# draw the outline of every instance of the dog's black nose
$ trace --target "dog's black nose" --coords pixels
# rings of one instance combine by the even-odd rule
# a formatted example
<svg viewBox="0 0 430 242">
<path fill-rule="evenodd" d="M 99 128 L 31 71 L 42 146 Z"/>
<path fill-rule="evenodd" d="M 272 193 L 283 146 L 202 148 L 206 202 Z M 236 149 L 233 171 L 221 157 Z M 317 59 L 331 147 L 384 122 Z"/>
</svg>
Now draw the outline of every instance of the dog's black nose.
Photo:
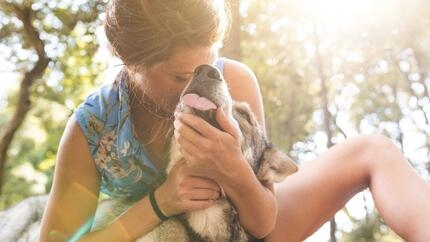
<svg viewBox="0 0 430 242">
<path fill-rule="evenodd" d="M 218 70 L 218 69 L 210 65 L 200 65 L 195 69 L 194 74 L 195 78 L 197 78 L 200 80 L 214 79 L 219 81 L 223 81 L 221 74 Z"/>
</svg>

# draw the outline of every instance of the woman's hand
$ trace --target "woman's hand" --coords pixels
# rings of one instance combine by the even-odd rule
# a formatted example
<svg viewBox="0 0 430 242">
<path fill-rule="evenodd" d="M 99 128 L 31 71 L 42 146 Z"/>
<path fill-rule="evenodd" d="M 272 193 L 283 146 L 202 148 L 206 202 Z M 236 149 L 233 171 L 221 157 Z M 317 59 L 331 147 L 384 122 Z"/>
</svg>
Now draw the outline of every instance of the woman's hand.
<svg viewBox="0 0 430 242">
<path fill-rule="evenodd" d="M 238 161 L 245 161 L 241 152 L 240 141 L 240 132 L 236 122 L 228 118 L 221 108 L 216 109 L 216 118 L 222 130 L 218 129 L 199 117 L 191 114 L 181 113 L 175 123 L 175 136 L 180 147 L 181 152 L 188 165 L 199 175 L 210 178 L 216 181 L 220 184 L 227 177 L 233 177 L 237 175 L 235 167 Z"/>
<path fill-rule="evenodd" d="M 156 201 L 164 214 L 168 216 L 196 210 L 204 209 L 212 205 L 214 201 L 220 197 L 220 188 L 217 183 L 210 179 L 198 176 L 187 165 L 185 161 L 181 160 L 172 168 L 166 180 L 155 192 Z"/>
<path fill-rule="evenodd" d="M 199 117 L 191 114 L 181 113 L 178 118 L 179 122 L 175 120 L 175 135 L 186 164 L 190 167 L 191 171 L 203 177 L 207 177 L 213 180 L 220 185 L 223 190 L 235 206 L 239 215 L 240 224 L 255 237 L 262 238 L 268 234 L 273 228 L 276 220 L 276 201 L 272 191 L 270 189 L 272 184 L 267 184 L 267 187 L 263 186 L 257 178 L 241 151 L 240 145 L 242 137 L 238 126 L 234 120 L 230 120 L 219 107 L 216 114 L 217 120 L 222 130 L 217 129 Z"/>
</svg>

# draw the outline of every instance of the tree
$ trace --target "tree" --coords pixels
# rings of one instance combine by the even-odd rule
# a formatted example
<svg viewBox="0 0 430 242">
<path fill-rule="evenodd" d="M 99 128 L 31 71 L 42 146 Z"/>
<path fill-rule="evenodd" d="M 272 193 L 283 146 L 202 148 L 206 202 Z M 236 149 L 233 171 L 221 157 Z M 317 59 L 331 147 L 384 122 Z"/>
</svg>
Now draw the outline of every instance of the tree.
<svg viewBox="0 0 430 242">
<path fill-rule="evenodd" d="M 396 142 L 416 169 L 424 178 L 429 179 L 430 161 L 430 96 L 430 50 L 429 46 L 430 32 L 427 27 L 430 20 L 430 8 L 424 0 L 405 1 L 309 1 L 253 0 L 245 1 L 231 0 L 233 24 L 230 41 L 225 43 L 222 55 L 241 60 L 250 66 L 259 80 L 264 100 L 267 130 L 273 142 L 281 147 L 300 163 L 311 159 L 326 149 L 328 143 L 337 143 L 360 133 L 384 133 Z M 41 77 L 36 78 L 28 92 L 33 103 L 22 124 L 17 131 L 8 149 L 9 161 L 6 165 L 3 191 L 0 201 L 0 207 L 10 204 L 34 193 L 29 187 L 35 181 L 26 181 L 15 173 L 26 164 L 43 173 L 43 177 L 50 179 L 58 142 L 68 116 L 100 79 L 100 74 L 107 63 L 94 61 L 98 48 L 94 36 L 101 24 L 103 2 L 95 1 L 80 4 L 66 1 L 29 0 L 13 1 L 9 0 L 1 4 L 0 19 L 0 49 L 5 50 L 2 55 L 14 68 L 7 71 L 21 74 L 24 79 L 24 74 L 37 64 L 38 55 L 25 33 L 22 23 L 7 6 L 14 5 L 33 12 L 33 25 L 45 47 L 46 56 L 50 60 Z M 338 222 L 336 237 L 339 241 L 390 241 L 401 240 L 390 231 L 371 206 L 371 200 L 362 204 L 366 212 L 363 217 L 355 217 L 348 206 L 338 214 L 349 218 L 347 222 L 353 230 Z M 7 100 L 0 100 L 5 109 L 0 109 L 0 126 L 2 130 L 11 118 L 19 101 L 18 86 L 8 96 Z M 315 7 L 319 37 L 315 42 L 311 6 Z M 318 52 L 322 64 L 316 65 Z M 339 3 L 329 6 L 330 2 Z"/>
<path fill-rule="evenodd" d="M 325 62 L 318 70 L 314 63 L 317 52 L 314 44 L 312 22 L 310 18 L 313 3 L 323 8 L 329 3 L 315 1 L 309 4 L 305 1 L 296 2 L 278 1 L 248 1 L 247 10 L 243 15 L 242 42 L 243 60 L 251 66 L 259 78 L 264 96 L 268 129 L 277 143 L 282 143 L 297 160 L 312 157 L 325 149 L 320 137 L 325 136 L 324 141 L 336 143 L 361 133 L 384 133 L 397 142 L 411 162 L 424 177 L 428 179 L 428 135 L 425 130 L 429 130 L 427 125 L 429 105 L 428 100 L 428 62 L 429 51 L 427 43 L 430 33 L 425 27 L 429 17 L 428 6 L 422 1 L 388 3 L 379 1 L 367 3 L 355 2 L 342 3 L 342 9 L 338 6 L 327 7 L 331 14 L 324 15 L 323 10 L 317 8 L 319 37 L 319 58 Z M 327 102 L 317 106 L 319 85 L 318 80 L 325 80 Z M 324 122 L 322 113 L 327 113 L 326 117 L 332 116 L 332 121 Z M 371 223 L 379 230 L 384 228 L 383 223 Z M 297 131 L 297 135 L 290 136 L 289 130 Z M 359 4 L 368 4 L 365 9 Z M 342 18 L 336 20 L 337 14 Z M 330 136 L 327 130 L 333 131 Z"/>
<path fill-rule="evenodd" d="M 29 90 L 36 80 L 42 76 L 49 63 L 49 59 L 46 54 L 45 49 L 45 45 L 41 39 L 39 34 L 33 25 L 33 15 L 34 13 L 30 5 L 25 4 L 20 6 L 19 5 L 7 2 L 2 2 L 2 9 L 14 14 L 21 22 L 23 26 L 22 30 L 23 30 L 27 41 L 37 54 L 37 60 L 32 69 L 25 72 L 21 82 L 18 101 L 16 105 L 16 109 L 11 119 L 3 127 L 0 133 L 0 193 L 2 188 L 4 169 L 7 159 L 7 152 L 10 145 L 16 132 L 22 124 L 31 106 Z"/>
<path fill-rule="evenodd" d="M 2 57 L 15 67 L 6 71 L 22 76 L 18 97 L 13 93 L 8 95 L 7 103 L 10 108 L 5 114 L 10 119 L 2 120 L 0 128 L 0 179 L 4 185 L 3 194 L 11 192 L 19 195 L 20 190 L 14 191 L 10 187 L 17 183 L 16 176 L 11 174 L 14 168 L 27 162 L 36 170 L 41 169 L 49 175 L 52 171 L 54 157 L 58 143 L 60 132 L 54 132 L 44 141 L 49 143 L 38 151 L 28 149 L 41 142 L 32 137 L 25 140 L 15 135 L 29 122 L 37 120 L 45 120 L 37 123 L 42 127 L 42 132 L 49 132 L 49 128 L 56 127 L 52 130 L 62 130 L 65 124 L 65 120 L 77 101 L 81 100 L 87 89 L 93 85 L 103 65 L 99 62 L 94 62 L 93 57 L 97 50 L 97 43 L 94 38 L 97 27 L 101 25 L 100 13 L 103 9 L 104 2 L 94 1 L 83 4 L 63 1 L 2 1 L 0 7 L 0 46 L 7 50 Z M 52 113 L 50 109 L 55 104 L 56 117 L 60 113 L 67 114 L 61 120 L 59 125 L 54 123 L 59 119 L 47 116 Z M 16 198 L 6 201 L 9 196 L 2 196 L 1 202 L 5 205 L 12 203 Z M 17 196 L 22 198 L 27 195 L 29 191 Z M 28 114 L 37 114 L 38 118 L 31 115 L 29 120 Z M 48 169 L 46 163 L 47 159 L 51 162 Z M 80 95 L 71 95 L 71 93 L 80 93 Z M 19 143 L 13 139 L 20 139 Z M 14 149 L 13 155 L 9 152 Z M 47 106 L 39 106 L 43 103 Z"/>
</svg>

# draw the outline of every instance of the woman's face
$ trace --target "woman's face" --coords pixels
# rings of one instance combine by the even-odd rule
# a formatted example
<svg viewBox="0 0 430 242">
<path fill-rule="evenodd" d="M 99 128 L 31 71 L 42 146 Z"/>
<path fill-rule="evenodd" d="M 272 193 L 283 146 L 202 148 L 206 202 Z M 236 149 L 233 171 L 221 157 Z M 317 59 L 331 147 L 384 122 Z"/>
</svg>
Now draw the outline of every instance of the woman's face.
<svg viewBox="0 0 430 242">
<path fill-rule="evenodd" d="M 200 65 L 205 64 L 213 64 L 218 56 L 218 49 L 215 47 L 194 47 L 192 48 L 183 47 L 179 48 L 176 48 L 167 60 L 155 64 L 147 68 L 145 68 L 136 75 L 136 83 L 141 90 L 148 96 L 164 111 L 171 113 L 173 112 L 179 100 L 180 95 L 182 91 L 191 79 L 195 68 Z"/>
</svg>

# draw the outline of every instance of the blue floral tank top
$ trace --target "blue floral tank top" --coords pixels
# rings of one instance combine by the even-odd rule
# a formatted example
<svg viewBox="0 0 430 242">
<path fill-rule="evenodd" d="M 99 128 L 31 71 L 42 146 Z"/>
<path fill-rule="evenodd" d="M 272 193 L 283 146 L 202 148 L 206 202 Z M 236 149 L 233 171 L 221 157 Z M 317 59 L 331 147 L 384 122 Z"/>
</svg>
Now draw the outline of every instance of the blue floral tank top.
<svg viewBox="0 0 430 242">
<path fill-rule="evenodd" d="M 95 92 L 89 95 L 84 102 L 79 105 L 74 111 L 75 116 L 87 140 L 91 154 L 101 178 L 101 192 L 114 197 L 123 197 L 138 198 L 143 196 L 148 192 L 160 184 L 164 179 L 164 171 L 160 171 L 149 158 L 145 151 L 145 147 L 133 133 L 132 124 L 129 108 L 129 95 L 127 82 L 121 79 L 124 75 L 120 72 L 116 78 L 115 82 L 109 85 L 104 86 Z M 224 61 L 221 57 L 214 65 L 223 73 Z"/>
</svg>

